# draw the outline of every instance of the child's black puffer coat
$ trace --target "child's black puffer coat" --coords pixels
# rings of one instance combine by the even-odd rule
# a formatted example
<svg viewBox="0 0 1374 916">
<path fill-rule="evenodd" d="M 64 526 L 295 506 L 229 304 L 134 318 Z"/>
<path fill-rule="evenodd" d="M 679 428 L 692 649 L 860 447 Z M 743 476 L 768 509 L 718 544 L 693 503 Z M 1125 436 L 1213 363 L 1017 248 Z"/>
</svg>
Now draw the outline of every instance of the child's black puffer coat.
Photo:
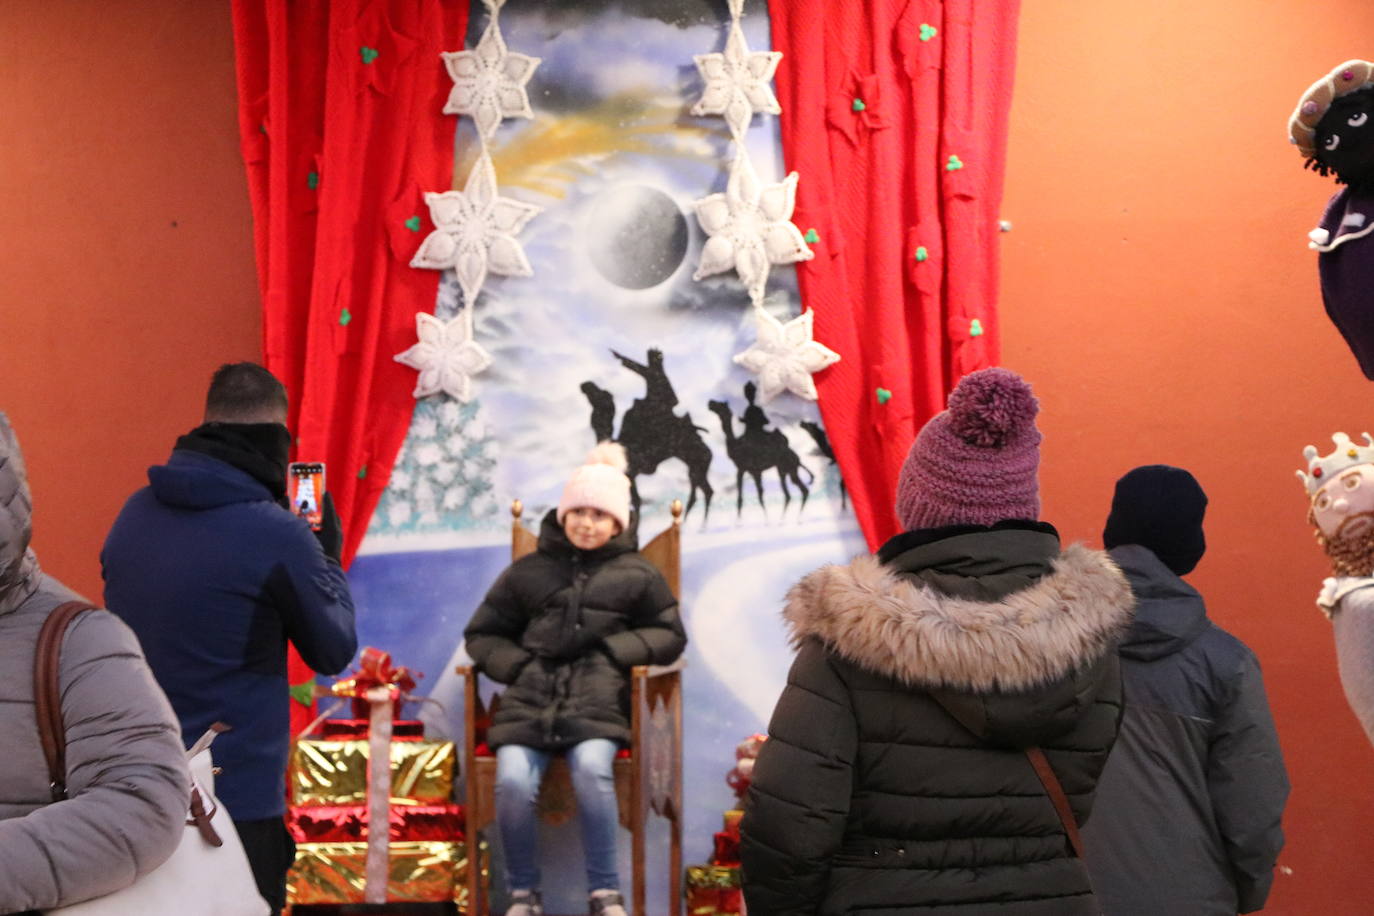
<svg viewBox="0 0 1374 916">
<path fill-rule="evenodd" d="M 512 563 L 495 582 L 465 630 L 467 651 L 484 675 L 511 686 L 503 692 L 488 738 L 491 747 L 515 744 L 546 750 L 566 748 L 588 739 L 605 738 L 627 743 L 629 738 L 628 673 L 633 666 L 672 663 L 687 645 L 675 598 L 659 571 L 638 552 L 634 529 L 625 530 L 594 552 L 574 548 L 551 510 L 542 521 L 537 551 Z"/>
</svg>

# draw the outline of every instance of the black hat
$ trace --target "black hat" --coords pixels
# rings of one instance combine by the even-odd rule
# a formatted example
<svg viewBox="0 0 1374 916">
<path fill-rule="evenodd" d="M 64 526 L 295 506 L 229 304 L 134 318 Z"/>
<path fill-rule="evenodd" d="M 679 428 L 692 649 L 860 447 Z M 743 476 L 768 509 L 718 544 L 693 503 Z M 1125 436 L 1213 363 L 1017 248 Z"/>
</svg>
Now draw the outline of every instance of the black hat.
<svg viewBox="0 0 1374 916">
<path fill-rule="evenodd" d="M 1193 570 L 1205 552 L 1206 544 L 1202 524 L 1208 499 L 1197 480 L 1187 470 L 1165 465 L 1150 465 L 1133 469 L 1117 481 L 1111 509 L 1103 533 L 1103 542 L 1108 549 L 1127 544 L 1136 544 L 1149 548 L 1174 574 L 1182 576 Z"/>
</svg>

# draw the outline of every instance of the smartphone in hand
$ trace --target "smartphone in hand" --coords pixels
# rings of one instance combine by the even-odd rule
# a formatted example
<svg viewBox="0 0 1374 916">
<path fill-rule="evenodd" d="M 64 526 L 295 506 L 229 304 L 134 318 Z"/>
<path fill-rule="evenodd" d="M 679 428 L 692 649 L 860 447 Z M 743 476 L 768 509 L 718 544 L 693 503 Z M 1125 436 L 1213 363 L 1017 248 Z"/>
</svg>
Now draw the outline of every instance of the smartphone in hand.
<svg viewBox="0 0 1374 916">
<path fill-rule="evenodd" d="M 314 531 L 320 531 L 323 522 L 322 505 L 325 489 L 325 466 L 323 462 L 291 462 L 288 466 L 288 481 L 287 494 L 292 511 L 304 518 Z"/>
</svg>

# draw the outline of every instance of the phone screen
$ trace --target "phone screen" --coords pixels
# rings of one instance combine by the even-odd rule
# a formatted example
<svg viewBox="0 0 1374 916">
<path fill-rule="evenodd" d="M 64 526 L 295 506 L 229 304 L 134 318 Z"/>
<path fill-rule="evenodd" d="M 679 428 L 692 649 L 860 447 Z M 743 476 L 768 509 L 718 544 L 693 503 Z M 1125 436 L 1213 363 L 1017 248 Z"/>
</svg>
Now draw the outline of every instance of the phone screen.
<svg viewBox="0 0 1374 916">
<path fill-rule="evenodd" d="M 320 531 L 322 524 L 321 502 L 325 491 L 325 465 L 321 462 L 291 462 L 288 467 L 288 486 L 287 490 L 292 510 L 306 520 L 313 530 Z"/>
</svg>

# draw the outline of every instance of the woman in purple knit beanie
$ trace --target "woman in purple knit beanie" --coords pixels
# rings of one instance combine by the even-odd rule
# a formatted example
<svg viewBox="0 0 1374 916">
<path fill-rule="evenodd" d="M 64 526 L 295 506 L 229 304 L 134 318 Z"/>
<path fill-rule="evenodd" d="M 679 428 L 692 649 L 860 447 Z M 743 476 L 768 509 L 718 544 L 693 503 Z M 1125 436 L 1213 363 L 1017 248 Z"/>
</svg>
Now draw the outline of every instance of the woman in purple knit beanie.
<svg viewBox="0 0 1374 916">
<path fill-rule="evenodd" d="M 792 587 L 784 613 L 798 653 L 755 768 L 742 830 L 743 885 L 749 910 L 772 914 L 916 909 L 934 916 L 1078 916 L 1099 912 L 1081 859 L 1076 827 L 1088 816 L 1099 775 L 1118 731 L 1123 700 L 1115 645 L 1132 612 L 1130 585 L 1105 554 L 1076 545 L 1061 550 L 1056 529 L 1039 520 L 1037 400 L 1021 376 L 994 367 L 970 374 L 952 391 L 947 410 L 930 420 L 916 438 L 899 476 L 896 510 L 905 532 L 848 565 L 823 567 Z"/>
</svg>

